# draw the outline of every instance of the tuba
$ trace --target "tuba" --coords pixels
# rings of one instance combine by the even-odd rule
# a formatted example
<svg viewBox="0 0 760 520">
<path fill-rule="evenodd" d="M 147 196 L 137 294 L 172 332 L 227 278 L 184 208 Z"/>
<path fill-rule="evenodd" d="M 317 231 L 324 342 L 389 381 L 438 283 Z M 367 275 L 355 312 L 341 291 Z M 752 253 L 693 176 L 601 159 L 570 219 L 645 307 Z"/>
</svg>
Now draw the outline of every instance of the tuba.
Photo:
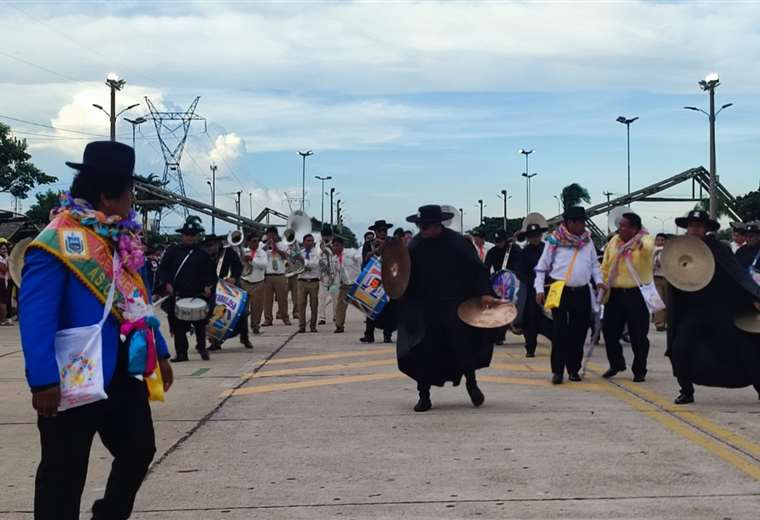
<svg viewBox="0 0 760 520">
<path fill-rule="evenodd" d="M 289 216 L 286 229 L 283 233 L 283 237 L 287 245 L 288 250 L 287 255 L 288 257 L 285 276 L 289 278 L 303 273 L 305 269 L 304 261 L 302 256 L 300 244 L 305 236 L 312 231 L 312 224 L 311 219 L 304 211 L 296 210 Z"/>
<path fill-rule="evenodd" d="M 243 268 L 241 276 L 248 276 L 252 271 L 252 266 L 249 260 L 247 260 L 245 248 L 243 244 L 245 237 L 244 233 L 240 229 L 236 229 L 229 232 L 227 236 L 227 246 L 224 247 L 232 248 L 238 255 L 242 264 Z"/>
</svg>

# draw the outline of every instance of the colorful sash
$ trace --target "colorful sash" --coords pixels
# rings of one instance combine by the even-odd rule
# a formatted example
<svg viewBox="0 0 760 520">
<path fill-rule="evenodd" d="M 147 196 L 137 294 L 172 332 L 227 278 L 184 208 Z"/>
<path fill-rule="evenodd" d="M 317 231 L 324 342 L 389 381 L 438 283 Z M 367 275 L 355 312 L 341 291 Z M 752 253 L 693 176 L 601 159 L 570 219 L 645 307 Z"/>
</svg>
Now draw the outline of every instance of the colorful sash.
<svg viewBox="0 0 760 520">
<path fill-rule="evenodd" d="M 62 212 L 39 234 L 29 246 L 41 249 L 56 257 L 82 282 L 104 306 L 113 274 L 112 248 L 105 239 L 89 228 L 81 224 L 66 212 Z M 111 312 L 120 322 L 125 321 L 122 312 L 127 304 L 124 294 L 130 295 L 139 294 L 145 303 L 149 301 L 146 288 L 140 275 L 123 268 L 119 274 L 119 282 Z"/>
</svg>

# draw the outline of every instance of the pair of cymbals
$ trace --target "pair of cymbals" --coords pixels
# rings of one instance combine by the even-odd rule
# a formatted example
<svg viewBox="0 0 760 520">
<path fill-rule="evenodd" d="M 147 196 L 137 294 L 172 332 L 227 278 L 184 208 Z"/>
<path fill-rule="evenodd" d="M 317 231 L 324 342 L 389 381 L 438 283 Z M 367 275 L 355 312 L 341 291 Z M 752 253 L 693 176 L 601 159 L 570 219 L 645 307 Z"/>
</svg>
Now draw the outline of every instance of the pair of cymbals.
<svg viewBox="0 0 760 520">
<path fill-rule="evenodd" d="M 31 236 L 30 238 L 26 238 L 18 242 L 13 248 L 8 259 L 8 270 L 11 278 L 17 287 L 21 287 L 22 276 L 22 272 L 24 264 L 24 257 L 26 250 L 33 239 Z"/>
<path fill-rule="evenodd" d="M 739 314 L 734 317 L 734 325 L 741 330 L 754 334 L 760 334 L 760 312 L 753 311 L 743 313 Z"/>
<path fill-rule="evenodd" d="M 670 284 L 680 290 L 687 292 L 696 292 L 707 286 L 713 278 L 715 271 L 715 260 L 711 251 L 704 241 L 696 237 L 686 235 L 669 239 L 664 246 L 661 262 L 663 274 Z"/>
<path fill-rule="evenodd" d="M 407 245 L 400 239 L 394 238 L 386 241 L 383 247 L 381 257 L 381 271 L 382 283 L 386 293 L 390 299 L 398 299 L 402 297 L 408 287 L 411 270 L 411 260 Z"/>
<path fill-rule="evenodd" d="M 458 308 L 458 317 L 465 323 L 473 327 L 486 329 L 502 327 L 507 325 L 514 321 L 518 314 L 516 306 L 512 303 L 500 302 L 487 307 L 481 306 L 481 298 L 476 297 L 463 301 Z"/>
</svg>

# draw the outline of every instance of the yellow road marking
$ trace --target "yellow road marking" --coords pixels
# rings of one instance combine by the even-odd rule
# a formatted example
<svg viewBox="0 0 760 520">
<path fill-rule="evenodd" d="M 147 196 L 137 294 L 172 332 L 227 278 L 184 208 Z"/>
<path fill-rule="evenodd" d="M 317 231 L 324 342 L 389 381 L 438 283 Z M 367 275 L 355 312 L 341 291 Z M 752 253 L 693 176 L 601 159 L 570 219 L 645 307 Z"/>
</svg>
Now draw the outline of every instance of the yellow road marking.
<svg viewBox="0 0 760 520">
<path fill-rule="evenodd" d="M 537 369 L 532 366 L 524 363 L 520 364 L 491 362 L 490 368 L 497 369 L 522 372 L 528 371 L 526 372 L 548 373 L 548 370 Z"/>
<path fill-rule="evenodd" d="M 253 374 L 253 378 L 284 376 L 324 372 L 336 370 L 363 368 L 367 368 L 371 367 L 396 365 L 396 359 L 379 360 L 349 363 L 343 363 L 328 365 L 322 365 L 290 369 L 270 370 L 264 370 Z M 248 377 L 252 374 L 245 374 L 241 377 Z"/>
<path fill-rule="evenodd" d="M 485 375 L 478 375 L 478 381 L 522 385 L 548 387 L 552 388 L 556 386 L 546 379 L 541 379 L 521 378 L 501 376 Z M 603 386 L 596 383 L 582 382 L 577 383 L 571 383 L 563 386 L 563 388 L 569 388 L 579 390 L 588 390 L 601 391 Z"/>
<path fill-rule="evenodd" d="M 326 360 L 339 359 L 351 357 L 369 356 L 383 354 L 394 353 L 396 349 L 390 348 L 384 348 L 380 349 L 366 350 L 333 353 L 329 354 L 323 354 L 292 357 L 287 357 L 272 359 L 268 361 L 262 360 L 255 365 L 260 366 L 264 364 L 270 365 L 273 364 L 285 364 L 290 363 Z"/>
<path fill-rule="evenodd" d="M 249 387 L 245 387 L 234 390 L 227 390 L 221 394 L 222 397 L 266 393 L 287 390 L 292 390 L 325 386 L 363 382 L 406 378 L 405 375 L 399 372 L 389 372 L 376 374 L 349 376 L 343 376 L 325 379 L 304 381 L 288 383 L 271 384 Z"/>
</svg>

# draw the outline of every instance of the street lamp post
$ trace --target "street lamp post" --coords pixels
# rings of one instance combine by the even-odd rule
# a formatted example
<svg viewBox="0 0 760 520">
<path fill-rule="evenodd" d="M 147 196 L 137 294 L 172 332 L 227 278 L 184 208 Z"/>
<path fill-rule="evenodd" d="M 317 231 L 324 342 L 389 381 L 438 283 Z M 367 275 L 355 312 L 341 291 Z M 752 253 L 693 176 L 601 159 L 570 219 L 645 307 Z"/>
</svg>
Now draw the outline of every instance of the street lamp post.
<svg viewBox="0 0 760 520">
<path fill-rule="evenodd" d="M 715 130 L 716 116 L 725 109 L 733 105 L 733 103 L 724 104 L 716 113 L 715 108 L 715 89 L 720 83 L 719 77 L 717 73 L 710 73 L 702 80 L 698 84 L 703 91 L 709 92 L 709 113 L 696 107 L 690 106 L 685 106 L 684 109 L 701 112 L 707 116 L 709 120 L 710 189 L 709 214 L 712 219 L 717 219 L 717 182 L 716 161 L 715 138 Z"/>
<path fill-rule="evenodd" d="M 628 118 L 624 116 L 620 116 L 615 120 L 618 122 L 626 125 L 627 133 L 627 193 L 630 197 L 631 187 L 630 162 L 630 125 L 634 122 L 639 119 L 638 117 Z"/>
<path fill-rule="evenodd" d="M 211 189 L 212 193 L 212 234 L 215 234 L 215 206 L 216 184 L 216 172 L 218 168 L 216 164 L 213 163 L 209 166 L 212 173 Z"/>
<path fill-rule="evenodd" d="M 531 190 L 531 179 L 537 175 L 537 173 L 530 174 L 524 173 L 521 175 L 526 178 L 526 215 L 530 212 Z"/>
<path fill-rule="evenodd" d="M 241 197 L 242 191 L 237 191 L 236 194 L 236 208 L 238 217 L 242 216 L 241 215 Z M 238 220 L 238 230 L 240 227 L 240 223 Z"/>
<path fill-rule="evenodd" d="M 503 227 L 505 232 L 507 231 L 508 224 L 507 203 L 508 199 L 512 198 L 512 196 L 507 194 L 507 190 L 500 190 L 501 195 L 500 196 L 503 200 L 504 219 L 504 223 Z"/>
<path fill-rule="evenodd" d="M 463 220 L 464 213 L 463 208 L 459 208 L 460 220 L 460 228 L 462 233 L 464 233 L 464 229 Z"/>
<path fill-rule="evenodd" d="M 341 208 L 341 199 L 338 199 L 336 205 L 338 228 L 339 232 L 342 232 Z"/>
<path fill-rule="evenodd" d="M 249 201 L 250 217 L 252 221 L 253 219 L 253 193 L 251 192 L 249 192 Z"/>
<path fill-rule="evenodd" d="M 330 190 L 330 220 L 331 230 L 334 224 L 333 219 L 333 209 L 334 207 L 333 202 L 333 198 L 335 193 L 335 189 L 333 186 Z"/>
<path fill-rule="evenodd" d="M 141 116 L 134 119 L 130 119 L 124 116 L 124 120 L 128 122 L 132 126 L 133 144 L 133 149 L 137 148 L 136 147 L 136 127 L 143 123 L 147 121 L 147 119 Z M 137 105 L 132 105 L 135 106 Z"/>
<path fill-rule="evenodd" d="M 301 210 L 304 211 L 305 207 L 305 170 L 306 158 L 314 154 L 314 152 L 310 150 L 305 151 L 299 151 L 298 153 L 302 158 L 303 162 L 302 171 L 302 195 Z"/>
<path fill-rule="evenodd" d="M 557 202 L 558 211 L 558 215 L 562 213 L 561 204 L 561 200 L 560 196 L 556 195 L 553 195 Z"/>
<path fill-rule="evenodd" d="M 483 223 L 483 200 L 479 198 L 478 202 L 480 210 L 480 216 L 479 225 L 482 225 Z"/>
<path fill-rule="evenodd" d="M 108 115 L 110 122 L 110 141 L 116 141 L 116 121 L 119 115 L 126 111 L 139 105 L 139 104 L 130 105 L 130 106 L 117 113 L 116 110 L 116 91 L 122 89 L 125 84 L 125 80 L 120 78 L 116 73 L 109 73 L 106 78 L 105 83 L 110 89 L 110 113 L 105 110 L 102 106 L 95 104 L 92 105 Z"/>
<path fill-rule="evenodd" d="M 324 199 L 325 193 L 324 188 L 324 184 L 326 180 L 330 180 L 333 178 L 330 176 L 323 177 L 319 176 L 315 176 L 315 178 L 321 181 L 321 191 L 322 195 L 321 200 L 321 219 L 320 221 L 323 225 L 324 221 Z"/>
</svg>

